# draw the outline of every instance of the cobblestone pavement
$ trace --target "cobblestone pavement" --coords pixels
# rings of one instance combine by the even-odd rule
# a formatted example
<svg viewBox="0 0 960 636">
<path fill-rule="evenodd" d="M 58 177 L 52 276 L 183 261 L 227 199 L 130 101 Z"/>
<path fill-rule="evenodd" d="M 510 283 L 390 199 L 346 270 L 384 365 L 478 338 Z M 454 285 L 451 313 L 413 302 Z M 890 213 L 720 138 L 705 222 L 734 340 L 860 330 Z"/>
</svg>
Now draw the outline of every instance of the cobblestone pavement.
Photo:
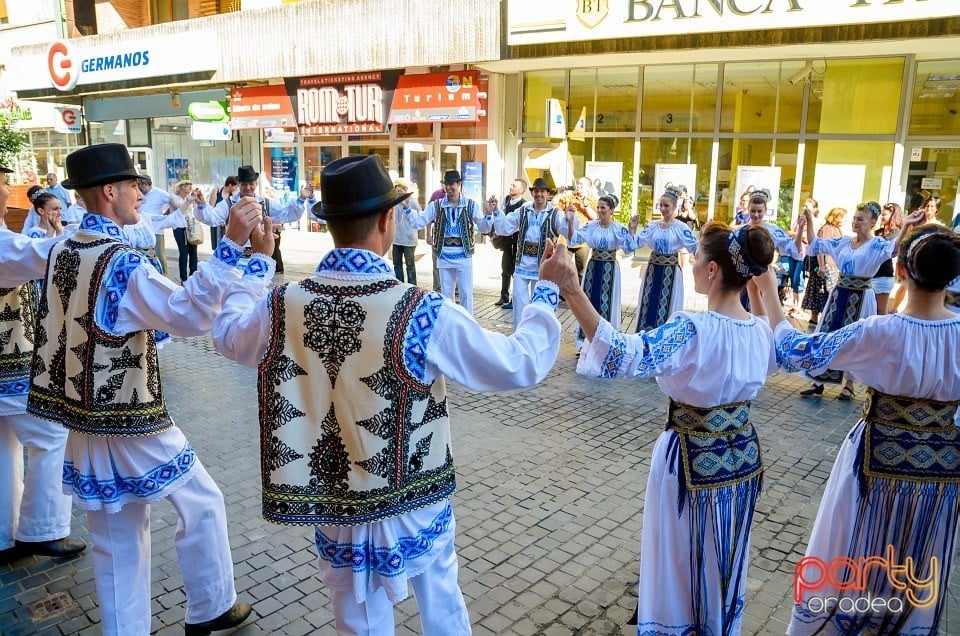
<svg viewBox="0 0 960 636">
<path fill-rule="evenodd" d="M 461 581 L 476 635 L 630 634 L 625 624 L 635 604 L 643 496 L 653 444 L 664 419 L 666 400 L 653 381 L 599 380 L 576 376 L 571 315 L 561 308 L 565 339 L 556 367 L 542 384 L 523 393 L 479 394 L 448 383 L 459 488 L 454 498 Z M 308 528 L 270 525 L 260 517 L 255 372 L 219 357 L 207 337 L 176 340 L 161 352 L 164 388 L 171 411 L 226 497 L 238 593 L 256 607 L 254 617 L 237 634 L 333 634 L 333 619 L 327 595 L 315 576 L 315 555 Z M 804 386 L 799 378 L 783 374 L 772 377 L 751 411 L 761 439 L 766 466 L 765 487 L 754 520 L 743 634 L 783 634 L 790 617 L 793 568 L 802 554 L 835 453 L 861 409 L 862 386 L 855 401 L 801 400 L 795 393 Z M 90 556 L 70 560 L 25 558 L 0 566 L 0 635 L 101 633 Z M 177 517 L 173 507 L 163 501 L 152 508 L 153 630 L 159 634 L 182 634 L 185 599 L 173 544 Z M 493 305 L 499 289 L 499 253 L 481 244 L 475 266 L 477 319 L 489 328 L 510 331 L 510 313 Z M 287 233 L 283 239 L 288 281 L 307 276 L 329 244 L 329 236 Z M 399 635 L 421 633 L 413 597 L 396 606 Z M 625 302 L 635 303 L 640 260 L 623 259 Z M 952 586 L 943 634 L 960 633 L 957 585 Z M 88 539 L 84 514 L 74 511 L 74 533 Z M 429 253 L 418 262 L 420 284 L 430 281 Z M 634 306 L 628 303 L 624 326 L 631 322 Z"/>
</svg>

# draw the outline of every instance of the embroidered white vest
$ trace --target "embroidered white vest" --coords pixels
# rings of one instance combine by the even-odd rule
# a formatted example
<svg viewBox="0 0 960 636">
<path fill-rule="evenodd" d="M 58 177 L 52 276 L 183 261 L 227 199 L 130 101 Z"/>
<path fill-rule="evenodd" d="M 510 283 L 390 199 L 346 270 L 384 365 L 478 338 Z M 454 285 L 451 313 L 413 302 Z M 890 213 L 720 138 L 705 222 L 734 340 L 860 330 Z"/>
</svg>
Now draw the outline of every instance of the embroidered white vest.
<svg viewBox="0 0 960 636">
<path fill-rule="evenodd" d="M 407 342 L 433 327 L 412 320 L 427 292 L 387 277 L 367 282 L 313 278 L 276 288 L 270 295 L 271 340 L 259 373 L 263 515 L 269 521 L 289 524 L 358 525 L 392 517 L 429 505 L 450 495 L 456 487 L 443 378 L 426 386 L 410 373 L 405 357 Z"/>
<path fill-rule="evenodd" d="M 18 287 L 0 289 L 0 396 L 12 393 L 25 394 L 26 390 L 14 391 L 13 384 L 29 381 L 30 367 L 34 345 L 34 335 L 38 298 L 37 284 L 32 281 Z"/>
<path fill-rule="evenodd" d="M 109 282 L 104 279 L 111 260 L 126 251 L 144 259 L 137 251 L 112 239 L 79 235 L 60 243 L 51 251 L 39 312 L 28 411 L 38 416 L 61 423 L 69 429 L 97 435 L 144 435 L 158 433 L 171 427 L 173 423 L 166 410 L 162 392 L 153 330 L 141 331 L 119 336 L 108 333 L 98 327 L 94 318 L 95 304 L 99 290 Z"/>
</svg>

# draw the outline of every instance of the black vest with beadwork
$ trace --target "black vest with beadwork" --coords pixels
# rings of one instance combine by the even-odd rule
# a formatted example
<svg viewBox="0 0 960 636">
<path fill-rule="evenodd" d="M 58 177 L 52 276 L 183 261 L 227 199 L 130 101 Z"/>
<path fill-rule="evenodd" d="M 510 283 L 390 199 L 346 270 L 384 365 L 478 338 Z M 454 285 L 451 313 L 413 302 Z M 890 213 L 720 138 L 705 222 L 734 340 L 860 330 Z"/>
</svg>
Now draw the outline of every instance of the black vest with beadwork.
<svg viewBox="0 0 960 636">
<path fill-rule="evenodd" d="M 14 288 L 0 288 L 0 396 L 14 392 L 5 390 L 12 383 L 23 382 L 29 379 L 31 362 L 34 345 L 34 332 L 38 299 L 38 285 L 32 281 Z"/>
<path fill-rule="evenodd" d="M 40 302 L 28 408 L 30 413 L 62 424 L 69 429 L 85 433 L 108 436 L 127 436 L 156 434 L 171 427 L 173 423 L 166 409 L 163 397 L 153 329 L 118 336 L 101 329 L 95 319 L 95 308 L 100 290 L 109 284 L 106 279 L 112 260 L 127 252 L 143 257 L 132 248 L 112 239 L 83 234 L 75 236 L 56 245 L 49 256 L 43 294 Z"/>
</svg>

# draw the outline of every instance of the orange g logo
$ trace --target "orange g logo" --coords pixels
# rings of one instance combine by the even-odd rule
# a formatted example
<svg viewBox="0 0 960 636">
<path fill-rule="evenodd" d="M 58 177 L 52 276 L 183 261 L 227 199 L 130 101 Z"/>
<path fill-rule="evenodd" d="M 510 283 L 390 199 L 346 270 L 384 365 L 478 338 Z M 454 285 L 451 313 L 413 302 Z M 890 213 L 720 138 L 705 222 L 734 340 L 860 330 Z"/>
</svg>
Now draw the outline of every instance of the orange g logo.
<svg viewBox="0 0 960 636">
<path fill-rule="evenodd" d="M 48 69 L 53 87 L 61 91 L 70 91 L 76 86 L 79 76 L 79 69 L 74 65 L 68 45 L 63 41 L 53 41 L 48 48 L 47 55 Z"/>
</svg>

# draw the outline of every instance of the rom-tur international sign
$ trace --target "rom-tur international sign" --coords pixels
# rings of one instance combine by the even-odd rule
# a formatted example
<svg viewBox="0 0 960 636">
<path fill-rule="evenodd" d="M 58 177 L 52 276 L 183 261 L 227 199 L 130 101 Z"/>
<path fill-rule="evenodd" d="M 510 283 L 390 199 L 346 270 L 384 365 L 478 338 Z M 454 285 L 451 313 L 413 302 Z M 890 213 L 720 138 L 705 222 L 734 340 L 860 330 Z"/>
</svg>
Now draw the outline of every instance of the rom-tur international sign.
<svg viewBox="0 0 960 636">
<path fill-rule="evenodd" d="M 950 17 L 960 14 L 960 0 L 563 0 L 508 0 L 508 45 L 521 45 L 615 38 L 628 38 L 765 29 L 783 29 L 834 25 L 888 22 Z"/>
</svg>

